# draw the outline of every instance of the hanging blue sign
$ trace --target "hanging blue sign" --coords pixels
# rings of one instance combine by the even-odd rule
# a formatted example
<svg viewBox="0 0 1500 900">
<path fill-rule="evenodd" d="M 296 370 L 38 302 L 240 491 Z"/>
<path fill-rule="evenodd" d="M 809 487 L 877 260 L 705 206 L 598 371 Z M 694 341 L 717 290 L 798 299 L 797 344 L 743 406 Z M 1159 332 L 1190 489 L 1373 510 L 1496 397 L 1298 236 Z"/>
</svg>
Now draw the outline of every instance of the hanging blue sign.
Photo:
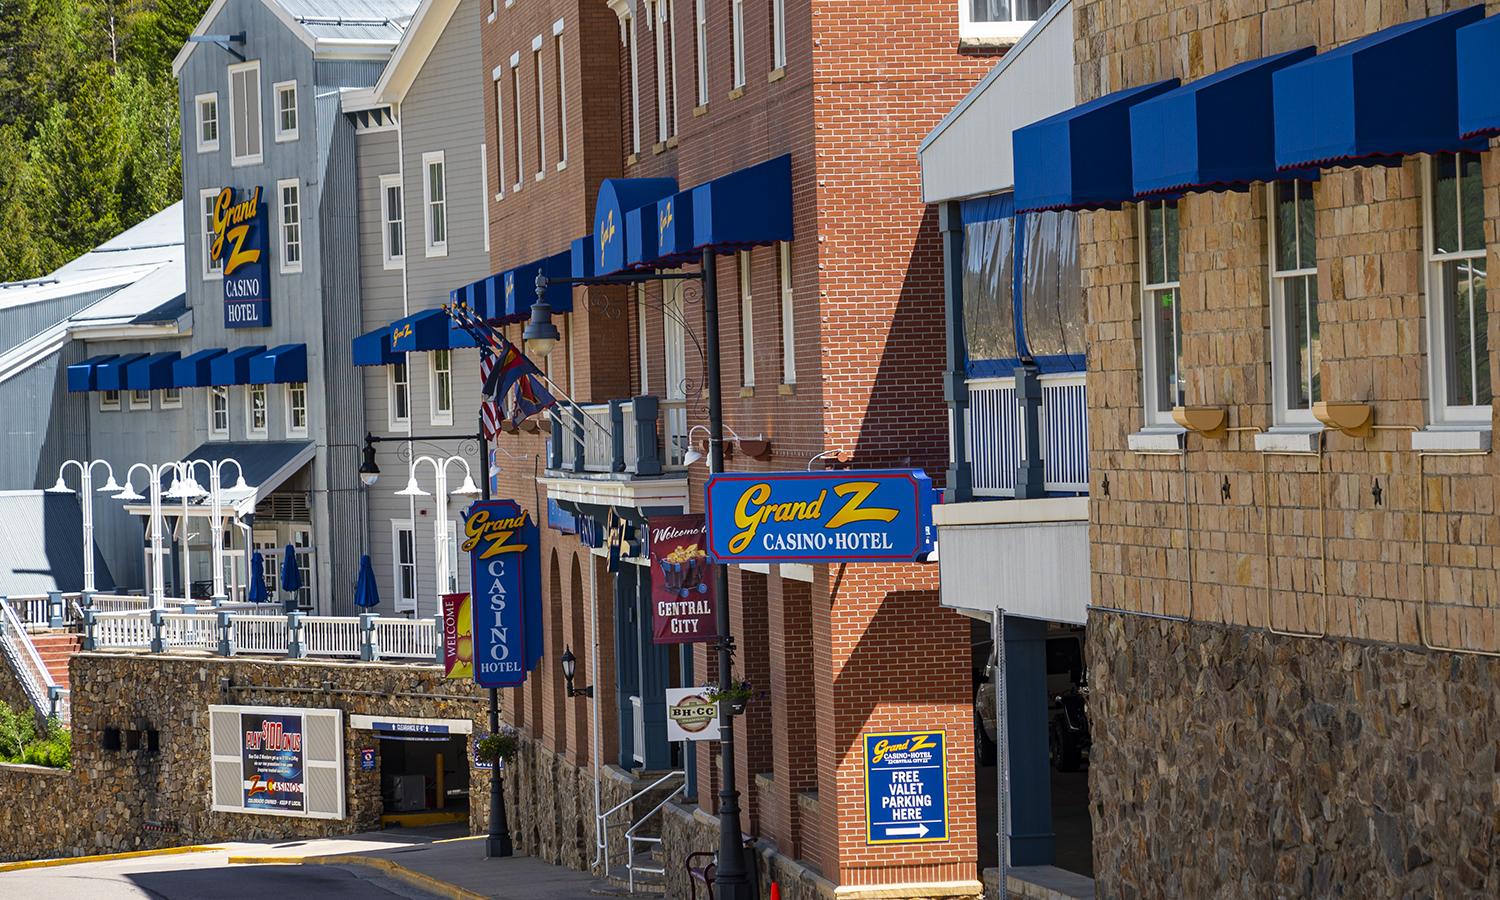
<svg viewBox="0 0 1500 900">
<path fill-rule="evenodd" d="M 269 254 L 267 250 L 267 216 L 260 186 L 236 193 L 232 187 L 224 187 L 214 200 L 211 223 L 213 236 L 209 249 L 210 261 L 221 271 L 224 291 L 226 328 L 269 327 L 271 323 Z"/>
<path fill-rule="evenodd" d="M 932 518 L 933 488 L 922 470 L 871 470 L 867 471 L 760 473 L 722 473 L 709 476 L 706 491 L 709 555 L 721 563 L 765 562 L 776 563 L 915 561 L 932 552 L 936 538 Z"/>
<path fill-rule="evenodd" d="M 948 812 L 946 802 L 946 744 L 944 731 L 924 731 L 864 735 L 867 837 L 868 845 L 943 842 L 948 840 Z"/>
<path fill-rule="evenodd" d="M 488 689 L 521 685 L 541 657 L 540 572 L 537 528 L 514 500 L 485 500 L 472 503 L 465 516 L 463 550 L 469 554 L 471 567 L 475 683 Z"/>
</svg>

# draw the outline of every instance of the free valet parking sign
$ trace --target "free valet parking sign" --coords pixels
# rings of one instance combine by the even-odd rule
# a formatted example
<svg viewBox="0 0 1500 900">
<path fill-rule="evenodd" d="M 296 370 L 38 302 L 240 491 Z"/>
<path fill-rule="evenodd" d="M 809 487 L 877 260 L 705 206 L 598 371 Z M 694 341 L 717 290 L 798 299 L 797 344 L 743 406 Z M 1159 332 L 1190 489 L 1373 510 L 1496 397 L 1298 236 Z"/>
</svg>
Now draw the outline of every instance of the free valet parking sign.
<svg viewBox="0 0 1500 900">
<path fill-rule="evenodd" d="M 919 469 L 824 472 L 722 473 L 710 476 L 706 490 L 709 555 L 718 563 L 913 562 L 932 552 L 935 535 L 932 519 L 933 492 L 930 479 Z"/>
<path fill-rule="evenodd" d="M 949 839 L 946 797 L 946 735 L 942 730 L 865 734 L 863 739 L 866 798 L 866 841 L 870 845 L 945 842 Z"/>
</svg>

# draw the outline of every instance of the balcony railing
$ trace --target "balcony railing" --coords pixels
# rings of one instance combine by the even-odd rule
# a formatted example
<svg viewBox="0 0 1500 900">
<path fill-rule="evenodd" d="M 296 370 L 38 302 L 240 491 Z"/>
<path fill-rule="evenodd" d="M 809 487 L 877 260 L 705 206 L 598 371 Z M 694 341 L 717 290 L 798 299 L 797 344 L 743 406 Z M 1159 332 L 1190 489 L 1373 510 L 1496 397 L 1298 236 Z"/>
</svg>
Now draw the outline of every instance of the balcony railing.
<svg viewBox="0 0 1500 900">
<path fill-rule="evenodd" d="M 663 474 L 667 461 L 664 455 L 662 404 L 652 395 L 604 403 L 555 408 L 550 412 L 552 429 L 549 447 L 548 470 L 555 474 L 628 477 L 649 477 Z"/>
<path fill-rule="evenodd" d="M 1016 473 L 1022 458 L 1021 414 L 1014 378 L 988 378 L 968 381 L 969 403 L 966 413 L 967 450 L 975 496 L 1007 497 L 1015 494 Z M 1041 375 L 1042 401 L 1040 424 L 1045 490 L 1062 493 L 1087 493 L 1089 486 L 1087 411 L 1085 375 L 1078 373 Z"/>
</svg>

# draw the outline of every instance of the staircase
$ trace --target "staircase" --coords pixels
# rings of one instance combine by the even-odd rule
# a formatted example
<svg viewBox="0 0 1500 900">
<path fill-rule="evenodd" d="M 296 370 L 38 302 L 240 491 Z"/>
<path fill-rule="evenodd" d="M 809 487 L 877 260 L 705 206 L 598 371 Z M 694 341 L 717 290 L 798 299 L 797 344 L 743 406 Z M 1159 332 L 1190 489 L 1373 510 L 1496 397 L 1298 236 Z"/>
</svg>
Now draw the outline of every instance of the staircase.
<svg viewBox="0 0 1500 900">
<path fill-rule="evenodd" d="M 58 686 L 65 689 L 69 689 L 69 680 L 68 665 L 72 655 L 81 648 L 81 635 L 69 632 L 55 631 L 31 634 L 31 641 L 36 648 L 47 671 Z"/>
</svg>

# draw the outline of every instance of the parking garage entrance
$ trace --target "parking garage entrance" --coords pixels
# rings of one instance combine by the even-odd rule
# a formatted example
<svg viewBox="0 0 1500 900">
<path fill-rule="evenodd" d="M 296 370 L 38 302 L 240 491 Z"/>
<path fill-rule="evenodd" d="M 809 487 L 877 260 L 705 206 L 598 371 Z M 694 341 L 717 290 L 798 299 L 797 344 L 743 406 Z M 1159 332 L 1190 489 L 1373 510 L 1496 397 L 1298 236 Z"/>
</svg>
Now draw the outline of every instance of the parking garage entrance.
<svg viewBox="0 0 1500 900">
<path fill-rule="evenodd" d="M 358 764 L 362 769 L 378 771 L 382 803 L 382 824 L 386 827 L 420 827 L 468 820 L 473 724 L 470 720 L 405 718 L 382 716 L 352 716 L 351 723 L 356 732 L 366 731 L 370 739 L 361 741 Z"/>
</svg>

